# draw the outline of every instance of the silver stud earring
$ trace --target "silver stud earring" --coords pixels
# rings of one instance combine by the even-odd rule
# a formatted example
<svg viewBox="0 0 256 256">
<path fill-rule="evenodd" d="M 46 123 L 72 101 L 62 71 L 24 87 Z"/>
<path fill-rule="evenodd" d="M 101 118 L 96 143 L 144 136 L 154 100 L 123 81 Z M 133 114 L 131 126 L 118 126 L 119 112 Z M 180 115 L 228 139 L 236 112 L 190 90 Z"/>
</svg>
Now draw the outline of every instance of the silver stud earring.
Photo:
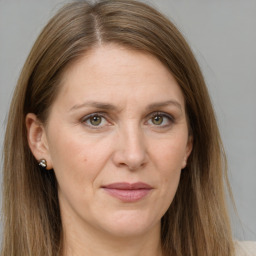
<svg viewBox="0 0 256 256">
<path fill-rule="evenodd" d="M 45 159 L 41 159 L 38 164 L 39 166 L 45 169 L 46 169 L 47 165 L 47 163 Z"/>
</svg>

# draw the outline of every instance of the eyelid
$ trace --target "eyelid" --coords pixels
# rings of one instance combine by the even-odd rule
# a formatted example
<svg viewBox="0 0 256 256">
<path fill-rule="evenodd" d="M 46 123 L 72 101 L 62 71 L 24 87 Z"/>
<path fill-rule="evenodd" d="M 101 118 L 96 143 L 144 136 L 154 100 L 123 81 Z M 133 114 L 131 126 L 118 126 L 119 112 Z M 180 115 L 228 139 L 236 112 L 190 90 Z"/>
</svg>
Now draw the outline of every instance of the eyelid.
<svg viewBox="0 0 256 256">
<path fill-rule="evenodd" d="M 174 119 L 173 115 L 170 114 L 162 111 L 153 111 L 155 112 L 151 112 L 151 113 L 147 115 L 147 118 L 151 118 L 158 115 L 161 116 L 167 117 L 173 120 L 174 122 L 175 117 Z"/>
<path fill-rule="evenodd" d="M 147 119 L 146 123 L 147 122 L 152 118 L 156 116 L 160 116 L 165 117 L 169 119 L 171 123 L 175 123 L 175 119 L 174 116 L 165 112 L 159 111 L 155 111 L 153 112 L 148 115 L 147 114 Z M 169 125 L 165 125 L 163 126 L 159 125 L 159 129 L 161 127 L 165 127 Z"/>
<path fill-rule="evenodd" d="M 107 113 L 102 111 L 98 111 L 100 112 L 94 112 L 86 115 L 82 117 L 80 121 L 86 126 L 92 129 L 101 129 L 107 126 L 111 125 L 111 123 L 110 118 L 109 118 Z M 164 128 L 169 126 L 174 123 L 175 123 L 175 119 L 174 116 L 168 113 L 160 111 L 156 111 L 152 112 L 146 116 L 146 123 L 149 122 L 150 119 L 156 116 L 161 116 L 167 118 L 171 124 L 163 125 L 159 125 L 158 127 L 160 128 Z M 103 125 L 95 126 L 84 123 L 93 116 L 98 116 L 102 118 L 104 118 L 107 123 L 108 124 Z M 155 126 L 157 127 L 157 125 L 153 125 Z"/>
<path fill-rule="evenodd" d="M 105 119 L 108 124 L 110 123 L 109 118 L 105 117 L 107 116 L 105 112 L 93 112 L 93 113 L 83 116 L 80 121 L 86 126 L 92 129 L 100 129 L 106 127 L 104 126 L 109 126 L 107 125 L 103 125 L 95 126 L 87 124 L 86 125 L 86 121 L 90 119 L 91 117 L 98 116 Z"/>
<path fill-rule="evenodd" d="M 84 121 L 90 118 L 91 117 L 96 116 L 105 117 L 105 112 L 94 112 L 83 116 L 81 119 L 81 121 Z"/>
</svg>

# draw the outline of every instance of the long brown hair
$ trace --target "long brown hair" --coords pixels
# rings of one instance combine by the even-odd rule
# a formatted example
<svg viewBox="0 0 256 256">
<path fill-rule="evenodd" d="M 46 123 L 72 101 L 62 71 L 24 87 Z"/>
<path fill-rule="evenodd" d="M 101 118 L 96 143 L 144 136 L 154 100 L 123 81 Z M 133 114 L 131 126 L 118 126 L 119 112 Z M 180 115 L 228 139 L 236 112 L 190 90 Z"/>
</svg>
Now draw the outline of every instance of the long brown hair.
<svg viewBox="0 0 256 256">
<path fill-rule="evenodd" d="M 188 161 L 187 167 L 182 171 L 180 183 L 174 199 L 168 210 L 162 219 L 161 240 L 164 255 L 182 256 L 186 255 L 195 256 L 217 255 L 228 256 L 233 255 L 233 243 L 225 201 L 225 195 L 224 182 L 228 186 L 225 157 L 213 109 L 201 71 L 188 45 L 181 34 L 171 22 L 156 10 L 140 2 L 129 0 L 104 0 L 94 4 L 83 1 L 67 4 L 51 19 L 42 32 L 34 45 L 21 73 L 11 104 L 4 145 L 4 171 L 3 188 L 4 234 L 1 256 L 56 256 L 60 254 L 62 237 L 62 228 L 57 190 L 57 182 L 53 171 L 43 172 L 39 167 L 28 146 L 25 122 L 26 113 L 35 113 L 40 120 L 45 123 L 52 104 L 57 94 L 62 73 L 88 50 L 100 44 L 114 43 L 154 55 L 168 68 L 177 81 L 184 94 L 188 119 L 191 133 L 193 137 L 193 149 Z"/>
</svg>

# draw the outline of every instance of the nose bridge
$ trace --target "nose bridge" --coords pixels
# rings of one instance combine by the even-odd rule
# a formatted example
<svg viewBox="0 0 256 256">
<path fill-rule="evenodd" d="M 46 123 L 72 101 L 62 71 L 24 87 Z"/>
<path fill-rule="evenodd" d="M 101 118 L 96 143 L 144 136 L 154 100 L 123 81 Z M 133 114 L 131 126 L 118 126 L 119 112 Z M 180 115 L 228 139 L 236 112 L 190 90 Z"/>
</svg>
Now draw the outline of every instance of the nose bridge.
<svg viewBox="0 0 256 256">
<path fill-rule="evenodd" d="M 124 127 L 120 128 L 119 133 L 119 137 L 116 155 L 116 163 L 119 165 L 124 165 L 128 167 L 130 169 L 135 169 L 145 164 L 146 160 L 146 153 L 145 140 L 141 127 L 134 120 L 130 120 Z"/>
<path fill-rule="evenodd" d="M 124 139 L 126 146 L 126 150 L 128 155 L 135 155 L 144 151 L 143 135 L 141 130 L 139 126 L 135 124 L 132 124 L 128 126 L 124 134 Z"/>
</svg>

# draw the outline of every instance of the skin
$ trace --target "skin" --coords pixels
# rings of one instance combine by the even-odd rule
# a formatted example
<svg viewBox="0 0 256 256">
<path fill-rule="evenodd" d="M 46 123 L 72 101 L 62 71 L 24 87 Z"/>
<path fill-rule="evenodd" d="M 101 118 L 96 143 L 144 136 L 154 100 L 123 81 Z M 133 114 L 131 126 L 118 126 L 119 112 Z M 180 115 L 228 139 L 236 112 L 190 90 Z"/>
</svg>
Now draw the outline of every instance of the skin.
<svg viewBox="0 0 256 256">
<path fill-rule="evenodd" d="M 186 162 L 192 148 L 192 139 L 188 134 L 188 128 L 183 94 L 176 81 L 169 71 L 161 62 L 151 55 L 127 49 L 117 45 L 101 45 L 88 52 L 68 69 L 63 76 L 60 92 L 52 106 L 46 125 L 41 124 L 34 114 L 28 114 L 26 120 L 29 145 L 36 159 L 47 159 L 47 169 L 54 168 L 59 187 L 58 191 L 64 232 L 64 248 L 63 255 L 127 255 L 131 256 L 148 255 L 161 255 L 160 222 L 162 217 L 170 205 L 176 192 L 182 169 L 186 166 Z M 136 202 L 125 202 L 110 195 L 101 187 L 116 182 L 143 182 L 149 184 L 152 188 L 146 196 Z M 87 115 L 96 114 L 101 117 L 94 116 L 95 121 Z"/>
</svg>

